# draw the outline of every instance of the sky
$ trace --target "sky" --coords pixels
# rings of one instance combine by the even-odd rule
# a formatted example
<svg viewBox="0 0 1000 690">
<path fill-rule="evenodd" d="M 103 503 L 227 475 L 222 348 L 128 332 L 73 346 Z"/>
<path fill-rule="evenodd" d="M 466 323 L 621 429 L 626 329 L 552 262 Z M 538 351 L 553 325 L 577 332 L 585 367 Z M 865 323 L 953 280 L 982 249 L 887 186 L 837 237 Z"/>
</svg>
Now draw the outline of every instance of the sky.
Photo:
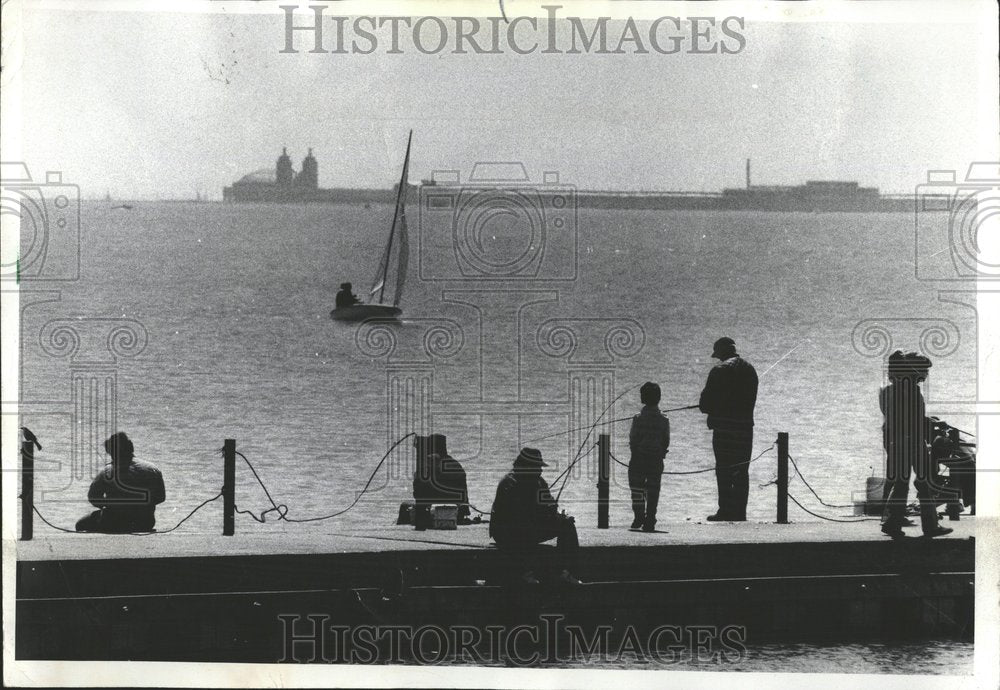
<svg viewBox="0 0 1000 690">
<path fill-rule="evenodd" d="M 286 144 L 297 169 L 310 146 L 319 161 L 320 186 L 388 187 L 398 173 L 408 129 L 415 130 L 410 179 L 428 178 L 433 170 L 459 170 L 464 180 L 476 161 L 522 161 L 533 181 L 545 171 L 559 171 L 560 182 L 583 189 L 712 190 L 744 185 L 744 160 L 752 158 L 754 184 L 797 184 L 809 179 L 851 179 L 892 192 L 909 192 L 933 169 L 958 169 L 960 178 L 971 161 L 996 157 L 996 129 L 982 108 L 982 84 L 995 76 L 995 43 L 989 48 L 990 30 L 977 23 L 836 23 L 786 24 L 748 20 L 743 31 L 747 46 L 737 54 L 516 55 L 421 54 L 406 45 L 403 54 L 386 54 L 384 46 L 371 55 L 315 54 L 304 52 L 284 55 L 284 18 L 274 3 L 261 15 L 46 10 L 27 4 L 23 20 L 23 59 L 12 66 L 23 76 L 22 156 L 35 176 L 57 169 L 88 198 L 110 192 L 118 198 L 193 197 L 198 191 L 220 199 L 222 187 L 250 171 L 271 167 Z"/>
</svg>

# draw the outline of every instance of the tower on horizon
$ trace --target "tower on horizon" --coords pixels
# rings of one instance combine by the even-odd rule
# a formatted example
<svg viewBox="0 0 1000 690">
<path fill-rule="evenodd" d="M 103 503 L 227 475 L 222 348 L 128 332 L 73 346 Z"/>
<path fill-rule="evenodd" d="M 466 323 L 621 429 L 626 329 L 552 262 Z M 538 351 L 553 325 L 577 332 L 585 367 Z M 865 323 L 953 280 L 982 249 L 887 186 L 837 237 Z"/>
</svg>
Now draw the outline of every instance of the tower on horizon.
<svg viewBox="0 0 1000 690">
<path fill-rule="evenodd" d="M 296 178 L 296 185 L 310 189 L 318 189 L 318 164 L 312 152 L 312 148 L 308 148 L 308 155 L 304 158 L 301 171 Z"/>
<path fill-rule="evenodd" d="M 746 180 L 746 188 L 749 189 L 751 188 L 751 179 L 750 166 L 751 162 L 749 157 L 746 160 L 746 170 L 745 174 Z"/>
<path fill-rule="evenodd" d="M 283 152 L 277 161 L 276 170 L 276 181 L 279 186 L 291 186 L 294 179 L 294 173 L 290 158 L 287 153 L 287 148 L 283 146 Z"/>
</svg>

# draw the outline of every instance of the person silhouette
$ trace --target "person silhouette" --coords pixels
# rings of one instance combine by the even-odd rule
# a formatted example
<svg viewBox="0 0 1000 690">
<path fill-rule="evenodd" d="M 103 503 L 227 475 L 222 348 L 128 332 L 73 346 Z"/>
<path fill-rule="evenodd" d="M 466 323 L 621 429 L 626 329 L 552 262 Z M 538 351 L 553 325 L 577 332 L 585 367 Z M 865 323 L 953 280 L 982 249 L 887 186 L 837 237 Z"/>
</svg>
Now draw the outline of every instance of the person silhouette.
<svg viewBox="0 0 1000 690">
<path fill-rule="evenodd" d="M 336 308 L 344 308 L 353 306 L 360 303 L 360 300 L 352 293 L 352 284 L 349 282 L 345 282 L 340 285 L 340 289 L 335 298 L 335 304 Z"/>
<path fill-rule="evenodd" d="M 707 415 L 707 425 L 713 432 L 713 449 L 715 457 L 718 494 L 718 511 L 708 517 L 708 521 L 745 521 L 749 489 L 748 467 L 752 449 L 754 420 L 753 415 L 758 389 L 758 377 L 752 365 L 738 355 L 734 340 L 723 336 L 714 343 L 712 357 L 721 360 L 712 369 L 700 398 L 699 410 Z"/>
<path fill-rule="evenodd" d="M 87 499 L 98 509 L 77 522 L 76 531 L 84 532 L 120 533 L 153 531 L 155 526 L 155 506 L 165 501 L 165 490 L 162 476 L 159 470 L 151 464 L 134 459 L 134 444 L 125 432 L 118 432 L 105 441 L 104 448 L 113 460 L 92 480 Z"/>
<path fill-rule="evenodd" d="M 664 461 L 670 442 L 670 429 L 669 420 L 663 416 L 658 407 L 661 397 L 661 389 L 656 383 L 646 382 L 640 389 L 640 399 L 643 405 L 639 414 L 633 417 L 629 433 L 630 461 L 628 467 L 628 478 L 631 494 L 634 519 L 630 529 L 651 532 L 655 531 L 656 518 Z"/>
<path fill-rule="evenodd" d="M 915 352 L 907 353 L 897 350 L 889 356 L 887 364 L 889 383 L 879 390 L 879 403 L 884 417 L 883 434 L 887 458 L 886 477 L 890 488 L 881 529 L 884 534 L 896 538 L 904 536 L 902 528 L 906 524 L 905 513 L 910 480 L 912 473 L 920 507 L 921 525 L 924 536 L 929 538 L 951 533 L 952 529 L 941 527 L 938 523 L 937 508 L 932 489 L 934 482 L 931 447 L 933 423 L 926 415 L 926 407 L 919 385 L 927 379 L 932 364 L 929 359 Z"/>
<path fill-rule="evenodd" d="M 559 512 L 557 502 L 552 496 L 548 485 L 541 475 L 545 463 L 538 449 L 524 447 L 514 461 L 512 470 L 500 481 L 492 507 L 489 534 L 499 548 L 510 556 L 521 569 L 521 583 L 539 584 L 534 572 L 540 565 L 538 545 L 555 537 L 557 557 L 562 569 L 553 579 L 559 584 L 581 584 L 568 568 L 575 567 L 579 543 L 574 517 Z"/>
</svg>

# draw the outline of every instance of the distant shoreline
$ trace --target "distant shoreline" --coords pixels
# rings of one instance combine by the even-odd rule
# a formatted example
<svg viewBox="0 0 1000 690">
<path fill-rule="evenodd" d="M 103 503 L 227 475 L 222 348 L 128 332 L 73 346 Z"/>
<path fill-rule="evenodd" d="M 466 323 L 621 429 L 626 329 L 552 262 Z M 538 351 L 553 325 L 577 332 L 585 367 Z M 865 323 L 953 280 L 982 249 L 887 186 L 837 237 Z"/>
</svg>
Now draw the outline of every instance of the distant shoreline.
<svg viewBox="0 0 1000 690">
<path fill-rule="evenodd" d="M 571 190 L 577 208 L 636 210 L 701 210 L 799 212 L 913 212 L 915 195 L 911 194 L 881 194 L 862 197 L 829 195 L 804 197 L 786 191 L 797 187 L 729 190 L 720 192 L 662 191 Z M 395 190 L 364 188 L 315 189 L 313 194 L 275 196 L 271 194 L 251 195 L 245 198 L 207 199 L 156 198 L 112 199 L 87 199 L 92 203 L 154 202 L 159 203 L 200 203 L 245 205 L 254 204 L 285 204 L 289 205 L 318 204 L 344 205 L 355 204 L 392 204 Z M 563 186 L 558 190 L 546 190 L 544 186 L 530 187 L 525 190 L 544 196 L 565 195 L 567 188 Z M 450 186 L 426 185 L 425 190 L 441 189 L 447 194 Z M 460 192 L 464 187 L 456 186 L 453 191 Z M 420 191 L 420 186 L 414 185 L 414 190 Z"/>
</svg>

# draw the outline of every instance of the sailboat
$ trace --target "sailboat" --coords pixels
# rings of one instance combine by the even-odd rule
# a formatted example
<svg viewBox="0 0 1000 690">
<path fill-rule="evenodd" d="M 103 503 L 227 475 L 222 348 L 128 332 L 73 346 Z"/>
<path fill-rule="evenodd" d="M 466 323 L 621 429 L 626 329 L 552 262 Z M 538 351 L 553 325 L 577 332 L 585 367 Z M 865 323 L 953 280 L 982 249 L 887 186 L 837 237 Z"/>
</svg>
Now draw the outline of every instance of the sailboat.
<svg viewBox="0 0 1000 690">
<path fill-rule="evenodd" d="M 347 321 L 360 321 L 371 318 L 397 319 L 402 313 L 400 305 L 404 287 L 409 255 L 409 243 L 405 212 L 405 205 L 408 188 L 407 180 L 412 138 L 412 129 L 409 134 L 401 178 L 398 185 L 394 213 L 389 235 L 369 294 L 372 299 L 377 298 L 377 302 L 363 303 L 333 309 L 330 314 L 334 320 Z M 386 300 L 387 286 L 391 281 L 394 285 L 391 303 Z M 395 273 L 390 271 L 395 266 Z"/>
</svg>

